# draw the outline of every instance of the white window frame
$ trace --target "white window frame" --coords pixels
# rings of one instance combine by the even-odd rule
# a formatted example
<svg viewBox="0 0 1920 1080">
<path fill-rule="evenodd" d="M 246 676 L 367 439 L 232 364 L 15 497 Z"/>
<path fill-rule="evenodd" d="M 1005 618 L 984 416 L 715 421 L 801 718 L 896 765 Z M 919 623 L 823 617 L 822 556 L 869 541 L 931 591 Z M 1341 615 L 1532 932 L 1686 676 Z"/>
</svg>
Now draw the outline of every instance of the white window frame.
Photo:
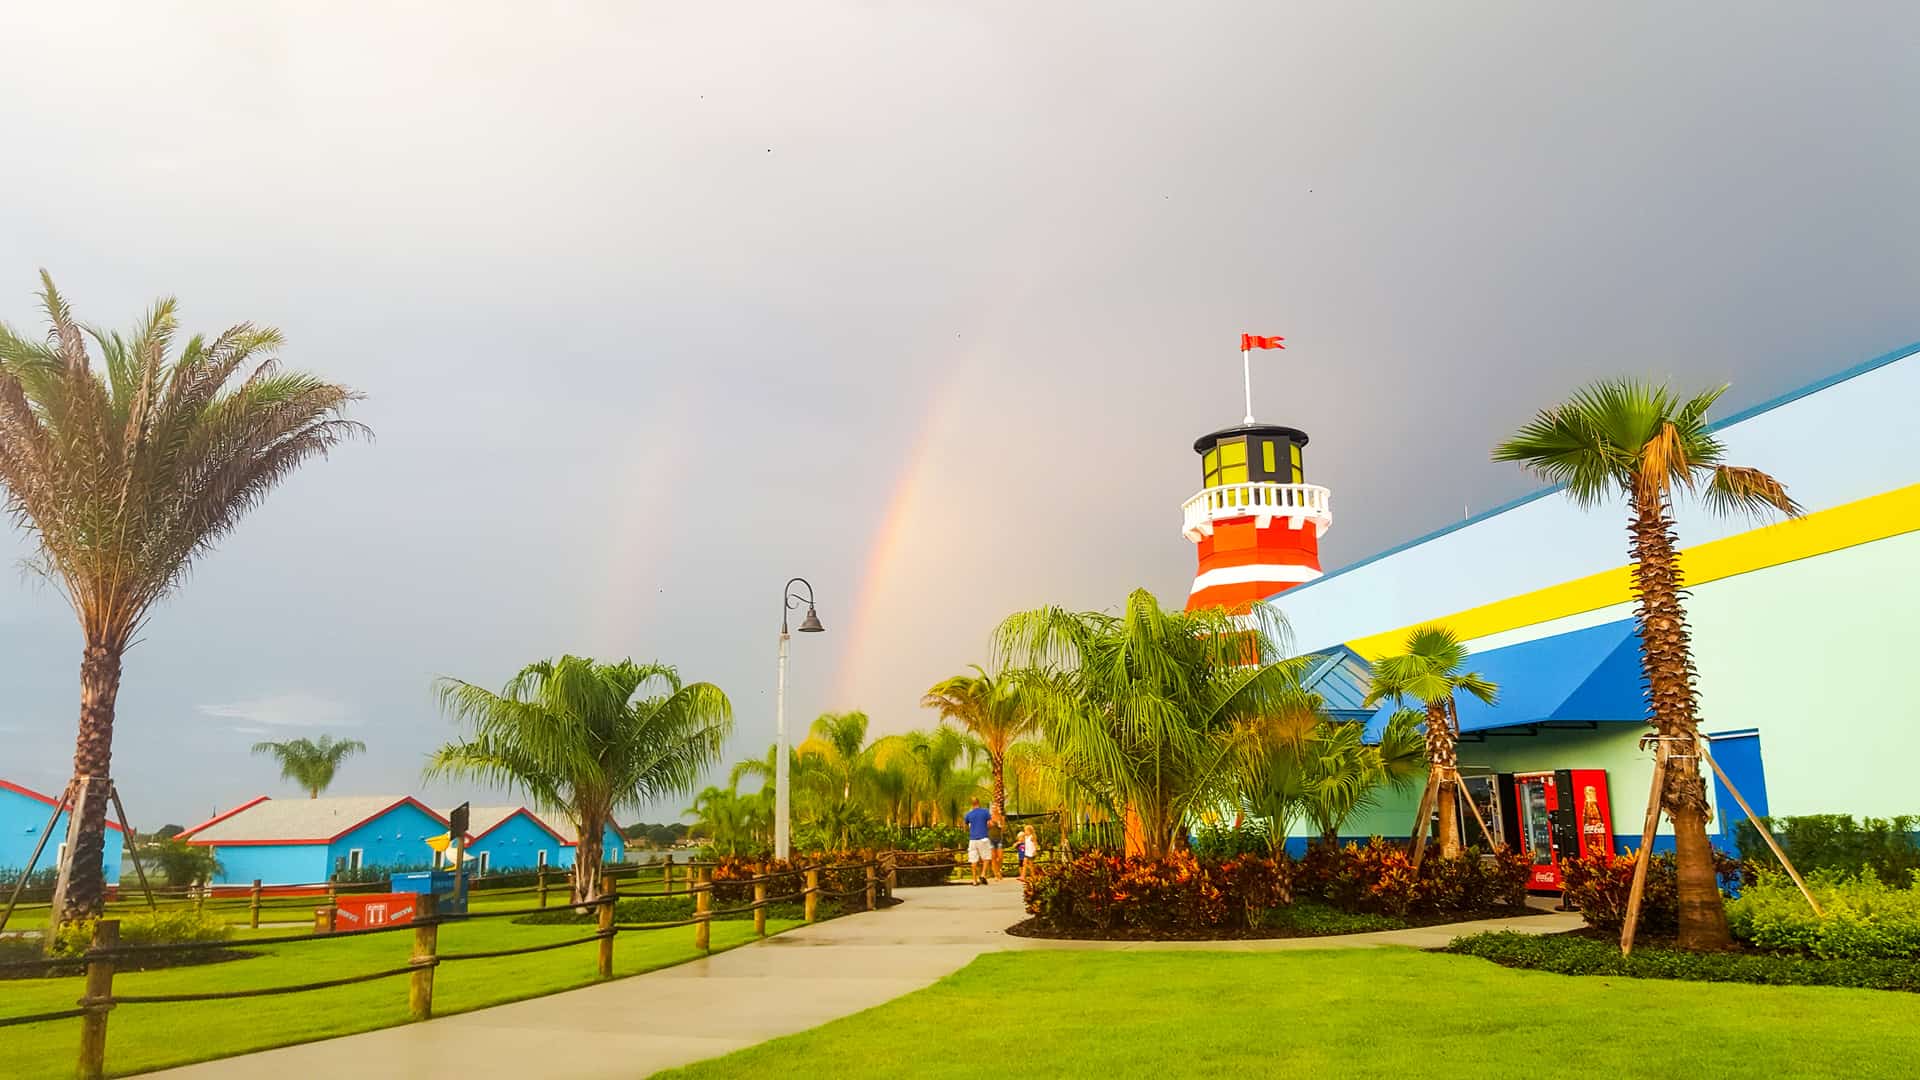
<svg viewBox="0 0 1920 1080">
<path fill-rule="evenodd" d="M 548 864 L 548 850 L 544 848 L 536 850 L 536 867 L 544 869 Z"/>
<path fill-rule="evenodd" d="M 350 848 L 347 857 L 347 870 L 356 872 L 362 868 L 364 861 L 364 848 Z"/>
<path fill-rule="evenodd" d="M 490 858 L 490 851 L 482 851 L 477 858 L 476 876 L 484 876 L 489 872 Z"/>
</svg>

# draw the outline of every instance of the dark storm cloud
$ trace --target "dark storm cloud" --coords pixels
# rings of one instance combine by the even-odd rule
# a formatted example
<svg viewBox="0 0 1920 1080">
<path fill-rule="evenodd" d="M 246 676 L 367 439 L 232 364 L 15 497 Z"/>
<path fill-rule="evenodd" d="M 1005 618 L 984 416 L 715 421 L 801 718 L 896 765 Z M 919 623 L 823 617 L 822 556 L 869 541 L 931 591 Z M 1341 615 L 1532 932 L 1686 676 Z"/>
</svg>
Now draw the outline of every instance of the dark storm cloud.
<svg viewBox="0 0 1920 1080">
<path fill-rule="evenodd" d="M 1237 334 L 1286 334 L 1289 351 L 1259 358 L 1256 411 L 1311 431 L 1308 472 L 1336 492 L 1328 563 L 1350 560 L 1526 490 L 1524 477 L 1485 461 L 1490 443 L 1586 377 L 1629 371 L 1735 385 L 1733 408 L 1920 337 L 1916 28 L 1911 6 L 1615 5 L 1585 13 L 1523 5 L 898 5 L 350 7 L 25 7 L 1 14 L 0 124 L 12 149 L 0 209 L 0 318 L 31 325 L 32 270 L 47 265 L 90 319 L 123 324 L 159 292 L 178 293 L 193 329 L 253 318 L 287 330 L 289 360 L 364 387 L 377 440 L 302 472 L 199 569 L 128 660 L 116 769 L 141 814 L 180 821 L 277 784 L 245 748 L 261 734 L 349 728 L 374 751 L 342 771 L 343 792 L 414 789 L 420 755 L 446 733 L 427 692 L 439 672 L 497 684 L 520 662 L 564 650 L 662 657 L 731 691 L 747 752 L 770 737 L 775 590 L 795 572 L 814 578 L 830 633 L 796 645 L 794 715 L 863 705 L 885 729 L 919 723 L 918 690 L 975 659 L 999 614 L 1041 600 L 1102 607 L 1140 583 L 1176 599 L 1192 574 L 1177 507 L 1198 484 L 1191 438 L 1239 417 Z M 77 636 L 57 594 L 11 578 L 0 592 L 1 775 L 57 788 L 72 744 Z M 1792 447 L 1764 466 L 1792 478 Z"/>
</svg>

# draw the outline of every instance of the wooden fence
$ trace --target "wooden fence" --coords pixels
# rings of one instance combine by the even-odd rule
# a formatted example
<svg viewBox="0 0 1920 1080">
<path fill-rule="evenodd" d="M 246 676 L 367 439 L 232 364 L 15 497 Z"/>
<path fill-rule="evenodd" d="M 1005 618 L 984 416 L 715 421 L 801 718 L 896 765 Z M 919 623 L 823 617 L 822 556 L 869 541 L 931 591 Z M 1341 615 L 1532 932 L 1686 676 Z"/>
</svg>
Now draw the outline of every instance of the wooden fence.
<svg viewBox="0 0 1920 1080">
<path fill-rule="evenodd" d="M 538 891 L 538 905 L 441 916 L 433 894 L 415 897 L 411 922 L 351 931 L 297 933 L 238 941 L 121 945 L 118 918 L 97 919 L 89 949 L 82 958 L 0 962 L 0 969 L 38 968 L 52 973 L 84 964 L 84 992 L 73 1009 L 0 1018 L 0 1028 L 78 1018 L 82 1023 L 75 1074 L 88 1079 L 105 1075 L 109 1015 L 115 1007 L 224 1000 L 303 993 L 406 975 L 410 1019 L 423 1020 L 433 1016 L 434 971 L 443 964 L 520 955 L 595 944 L 597 978 L 612 977 L 615 943 L 620 934 L 692 927 L 696 949 L 710 952 L 711 922 L 721 917 L 752 914 L 756 937 L 766 937 L 766 909 L 773 904 L 801 900 L 806 923 L 817 920 L 819 899 L 862 899 L 864 911 L 877 908 L 882 887 L 890 890 L 897 877 L 898 854 L 892 853 L 859 862 L 788 869 L 714 881 L 712 863 L 683 864 L 683 886 L 676 890 L 671 866 L 659 878 L 660 890 L 620 892 L 620 877 L 611 873 L 602 878 L 602 895 L 587 904 L 597 912 L 594 932 L 560 941 L 488 951 L 442 952 L 438 933 L 440 926 L 473 920 L 531 915 L 548 909 L 549 891 L 545 874 L 528 890 L 482 890 L 494 895 Z M 159 994 L 122 994 L 113 988 L 117 962 L 142 956 L 365 937 L 385 933 L 412 933 L 410 948 L 393 966 L 351 976 L 292 985 L 219 992 Z M 616 905 L 622 898 L 694 896 L 695 910 L 689 918 L 647 923 L 618 923 Z M 713 903 L 716 888 L 732 891 L 752 887 L 753 901 L 720 910 Z M 822 886 L 822 869 L 851 885 L 837 890 Z M 257 886 L 249 898 L 252 925 L 257 926 L 261 899 Z M 910 853 L 918 858 L 937 853 Z"/>
</svg>

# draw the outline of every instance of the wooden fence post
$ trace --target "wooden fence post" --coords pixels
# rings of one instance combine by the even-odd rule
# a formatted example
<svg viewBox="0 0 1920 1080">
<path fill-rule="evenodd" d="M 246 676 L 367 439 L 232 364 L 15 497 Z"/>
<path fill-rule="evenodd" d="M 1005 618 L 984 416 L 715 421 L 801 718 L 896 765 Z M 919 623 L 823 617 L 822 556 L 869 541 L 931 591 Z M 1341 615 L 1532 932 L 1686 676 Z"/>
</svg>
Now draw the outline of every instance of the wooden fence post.
<svg viewBox="0 0 1920 1080">
<path fill-rule="evenodd" d="M 249 914 L 250 928 L 258 930 L 260 923 L 262 880 L 257 878 L 252 880 L 250 896 Z"/>
<path fill-rule="evenodd" d="M 112 956 L 102 956 L 95 959 L 89 959 L 86 965 L 85 997 L 80 1004 L 88 1010 L 82 1018 L 82 1034 L 76 1073 L 87 1080 L 96 1080 L 104 1075 L 108 1012 L 112 1007 L 112 988 L 115 960 Z M 100 919 L 95 924 L 89 953 L 104 952 L 114 949 L 119 944 L 119 921 L 115 919 Z"/>
<path fill-rule="evenodd" d="M 547 867 L 543 864 L 537 868 L 537 878 L 538 906 L 543 909 L 547 907 L 549 902 L 549 889 L 547 875 Z"/>
<path fill-rule="evenodd" d="M 437 953 L 437 895 L 430 893 L 415 895 L 413 907 L 413 919 L 415 926 L 413 949 L 409 962 L 415 967 L 410 976 L 409 1001 L 410 1016 L 414 1020 L 425 1020 L 431 1018 L 434 977 Z"/>
<path fill-rule="evenodd" d="M 697 873 L 694 885 L 698 890 L 695 901 L 695 948 L 704 953 L 710 952 L 711 933 L 712 887 L 711 872 L 703 869 Z"/>
<path fill-rule="evenodd" d="M 897 872 L 898 866 L 898 852 L 892 852 L 887 857 L 887 871 L 886 876 L 888 893 L 891 897 L 898 888 Z"/>
<path fill-rule="evenodd" d="M 337 909 L 332 906 L 315 908 L 313 933 L 333 933 L 336 929 L 336 921 Z"/>
<path fill-rule="evenodd" d="M 617 887 L 611 875 L 603 877 L 598 916 L 598 930 L 603 935 L 598 942 L 598 965 L 597 970 L 599 978 L 611 978 L 613 971 L 613 946 L 615 914 L 615 906 L 617 902 Z"/>
<path fill-rule="evenodd" d="M 663 872 L 663 894 L 671 894 L 673 886 L 673 875 L 674 859 L 672 854 L 668 853 L 664 859 Z"/>
<path fill-rule="evenodd" d="M 818 868 L 809 868 L 805 875 L 804 920 L 808 923 L 812 923 L 816 921 L 818 898 L 818 889 L 820 877 Z"/>
<path fill-rule="evenodd" d="M 865 867 L 865 903 L 867 912 L 876 910 L 877 871 L 874 863 L 868 862 Z"/>
<path fill-rule="evenodd" d="M 754 917 L 754 925 L 756 936 L 762 938 L 766 937 L 766 910 L 765 905 L 768 893 L 767 882 L 761 881 L 755 884 L 753 893 L 755 906 Z"/>
</svg>

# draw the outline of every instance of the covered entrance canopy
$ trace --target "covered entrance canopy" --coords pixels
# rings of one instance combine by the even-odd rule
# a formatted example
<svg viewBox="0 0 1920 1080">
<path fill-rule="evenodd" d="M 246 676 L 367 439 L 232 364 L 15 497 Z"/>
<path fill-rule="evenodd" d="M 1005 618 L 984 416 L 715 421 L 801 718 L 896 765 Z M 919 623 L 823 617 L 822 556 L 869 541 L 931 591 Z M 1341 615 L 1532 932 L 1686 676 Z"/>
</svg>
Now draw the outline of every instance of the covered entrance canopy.
<svg viewBox="0 0 1920 1080">
<path fill-rule="evenodd" d="M 1466 667 L 1499 685 L 1498 704 L 1489 706 L 1465 694 L 1455 700 L 1462 737 L 1498 735 L 1533 735 L 1544 729 L 1592 729 L 1603 723 L 1644 723 L 1649 708 L 1640 673 L 1639 642 L 1632 619 L 1622 620 L 1471 654 Z M 1376 711 L 1368 722 L 1367 739 L 1376 741 L 1395 708 L 1389 701 Z"/>
</svg>

